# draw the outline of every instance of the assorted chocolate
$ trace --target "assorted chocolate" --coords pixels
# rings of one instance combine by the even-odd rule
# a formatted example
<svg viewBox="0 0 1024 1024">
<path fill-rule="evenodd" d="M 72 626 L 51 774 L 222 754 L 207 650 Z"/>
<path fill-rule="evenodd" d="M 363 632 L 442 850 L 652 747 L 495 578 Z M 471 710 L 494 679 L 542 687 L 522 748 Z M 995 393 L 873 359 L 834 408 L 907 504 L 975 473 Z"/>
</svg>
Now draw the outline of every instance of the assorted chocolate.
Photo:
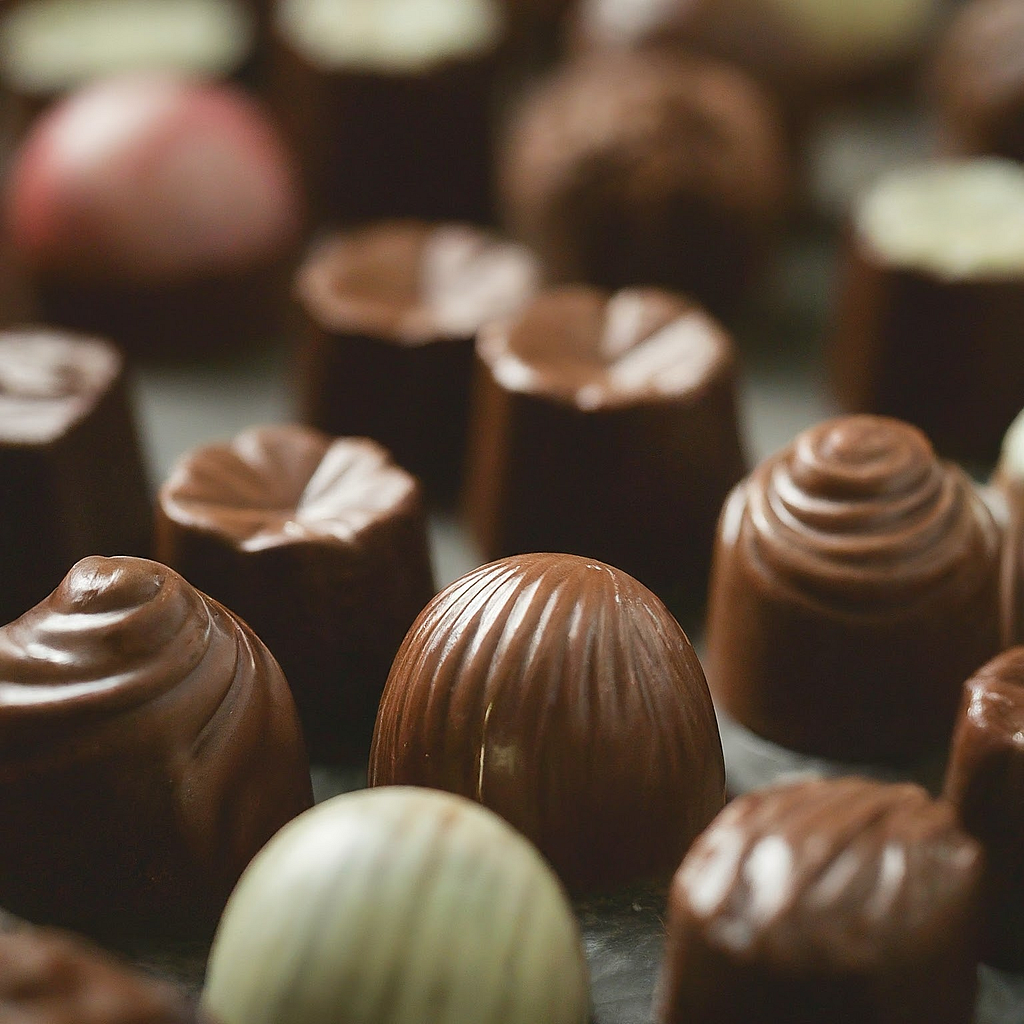
<svg viewBox="0 0 1024 1024">
<path fill-rule="evenodd" d="M 335 439 L 301 426 L 251 428 L 228 443 L 205 446 L 183 455 L 160 490 L 157 505 L 156 556 L 230 608 L 255 630 L 281 665 L 295 698 L 313 761 L 365 763 L 380 697 L 392 660 L 410 625 L 434 592 L 420 487 L 415 479 L 392 462 L 386 450 L 368 439 Z"/>
</svg>

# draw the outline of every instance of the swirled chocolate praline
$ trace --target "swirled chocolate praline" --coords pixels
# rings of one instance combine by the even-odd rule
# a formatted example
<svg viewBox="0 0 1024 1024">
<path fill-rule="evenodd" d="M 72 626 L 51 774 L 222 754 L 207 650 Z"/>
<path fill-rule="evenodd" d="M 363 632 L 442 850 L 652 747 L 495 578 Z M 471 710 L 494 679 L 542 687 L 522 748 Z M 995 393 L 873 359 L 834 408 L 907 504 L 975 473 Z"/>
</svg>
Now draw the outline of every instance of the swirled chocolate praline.
<svg viewBox="0 0 1024 1024">
<path fill-rule="evenodd" d="M 294 705 L 283 674 L 266 648 L 242 621 L 166 567 L 143 559 L 93 557 L 79 561 L 52 595 L 0 632 L 0 904 L 31 920 L 69 925 L 94 934 L 198 934 L 212 928 L 242 870 L 271 834 L 312 803 L 308 765 Z"/>
<path fill-rule="evenodd" d="M 673 880 L 669 901 L 667 951 L 659 1000 L 661 1024 L 716 1024 L 739 1021 L 749 1024 L 822 1024 L 899 1024 L 912 1021 L 933 1024 L 968 1024 L 973 1018 L 977 952 L 977 909 L 983 857 L 979 845 L 959 828 L 952 806 L 929 798 L 923 788 L 849 778 L 806 782 L 753 792 L 732 802 L 694 844 Z"/>
<path fill-rule="evenodd" d="M 724 768 L 717 726 L 702 668 L 683 630 L 655 596 L 632 577 L 601 562 L 569 555 L 529 554 L 490 563 L 457 580 L 427 606 L 409 632 L 395 660 L 379 709 L 369 767 L 370 785 L 411 784 L 451 791 L 476 800 L 504 817 L 539 847 L 572 891 L 605 889 L 669 876 L 690 843 L 724 804 Z"/>
<path fill-rule="evenodd" d="M 943 746 L 951 733 L 963 679 L 999 649 L 999 534 L 991 514 L 962 470 L 937 460 L 925 435 L 904 423 L 880 417 L 859 416 L 827 421 L 801 434 L 790 447 L 760 465 L 731 495 L 722 512 L 713 564 L 708 628 L 709 680 L 722 709 L 753 732 L 791 749 L 846 760 L 903 762 Z"/>
</svg>

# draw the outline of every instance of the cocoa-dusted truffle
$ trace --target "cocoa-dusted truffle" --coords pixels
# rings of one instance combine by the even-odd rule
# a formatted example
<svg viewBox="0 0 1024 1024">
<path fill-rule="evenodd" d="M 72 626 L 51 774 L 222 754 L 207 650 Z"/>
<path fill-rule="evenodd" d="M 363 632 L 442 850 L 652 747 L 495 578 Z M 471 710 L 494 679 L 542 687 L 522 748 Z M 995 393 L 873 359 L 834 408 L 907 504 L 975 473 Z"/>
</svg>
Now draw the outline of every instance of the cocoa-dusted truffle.
<svg viewBox="0 0 1024 1024">
<path fill-rule="evenodd" d="M 413 784 L 451 791 L 474 799 L 502 815 L 538 846 L 571 889 L 609 888 L 669 875 L 692 840 L 724 804 L 724 769 L 716 721 L 700 663 L 681 628 L 653 594 L 625 573 L 599 562 L 567 555 L 529 554 L 482 566 L 455 582 L 431 602 L 413 625 L 395 660 L 380 706 L 369 765 L 370 785 Z"/>
<path fill-rule="evenodd" d="M 688 292 L 719 314 L 733 314 L 756 280 L 781 218 L 787 191 L 783 144 L 773 111 L 756 86 L 733 68 L 695 58 L 621 54 L 598 57 L 565 67 L 538 87 L 511 121 L 501 172 L 504 217 L 514 234 L 536 250 L 554 281 L 581 281 L 612 288 L 634 285 L 660 285 Z"/>
<path fill-rule="evenodd" d="M 379 700 L 392 660 L 408 628 L 434 592 L 420 489 L 415 479 L 393 463 L 386 451 L 369 439 L 335 439 L 297 425 L 249 429 L 229 443 L 205 446 L 183 455 L 158 493 L 157 554 L 205 592 L 221 600 L 257 631 L 282 666 L 296 700 L 313 760 L 365 762 Z"/>
<path fill-rule="evenodd" d="M 1021 877 L 1021 851 L 1024 847 L 1024 655 L 1024 647 L 1015 647 L 999 655 L 973 675 L 964 686 L 963 701 L 957 721 L 943 795 L 957 807 L 965 827 L 984 846 L 986 858 L 986 904 L 984 958 L 989 962 L 1016 972 L 1024 969 L 1024 881 Z"/>
<path fill-rule="evenodd" d="M 858 416 L 824 422 L 800 434 L 790 446 L 761 464 L 731 495 L 722 512 L 712 572 L 708 629 L 709 679 L 721 709 L 755 733 L 791 749 L 843 760 L 903 763 L 944 746 L 951 734 L 963 678 L 999 650 L 998 576 L 1000 535 L 991 514 L 962 470 L 937 460 L 925 435 L 906 424 L 880 417 Z"/>
<path fill-rule="evenodd" d="M 542 293 L 519 317 L 483 328 L 477 343 L 478 371 L 467 485 L 467 507 L 471 527 L 486 557 L 533 550 L 566 550 L 611 562 L 663 592 L 690 598 L 703 592 L 716 519 L 728 490 L 745 472 L 737 427 L 735 366 L 731 341 L 718 324 L 688 299 L 655 289 L 624 290 L 611 295 L 593 288 L 575 287 Z"/>
<path fill-rule="evenodd" d="M 71 925 L 96 934 L 196 933 L 211 928 L 246 863 L 274 832 L 311 803 L 309 770 L 293 702 L 283 675 L 268 651 L 245 624 L 163 565 L 141 559 L 91 557 L 80 561 L 47 599 L 0 631 L 0 836 L 0 903 L 27 918 Z"/>
<path fill-rule="evenodd" d="M 137 434 L 127 395 L 123 360 L 113 347 L 103 341 L 40 328 L 0 332 L 0 469 L 4 493 L 0 523 L 0 623 L 8 622 L 48 595 L 76 560 L 95 552 L 149 554 L 151 512 Z"/>
<path fill-rule="evenodd" d="M 312 425 L 335 435 L 367 435 L 382 442 L 401 465 L 420 477 L 433 496 L 450 497 L 458 486 L 465 450 L 473 345 L 476 332 L 485 323 L 517 312 L 535 293 L 540 271 L 530 252 L 467 225 L 391 220 L 329 239 L 313 251 L 298 272 L 296 294 L 304 315 L 305 339 L 301 354 L 303 418 Z"/>
<path fill-rule="evenodd" d="M 893 172 L 874 185 L 854 209 L 846 247 L 845 281 L 835 322 L 832 357 L 834 390 L 846 410 L 899 416 L 923 428 L 942 452 L 968 459 L 993 460 L 1004 432 L 1020 408 L 1024 386 L 1024 168 L 1012 161 L 986 160 L 936 162 Z"/>
<path fill-rule="evenodd" d="M 953 809 L 912 785 L 891 786 L 849 777 L 832 781 L 814 781 L 754 792 L 732 802 L 696 842 L 674 878 L 669 899 L 668 944 L 661 991 L 660 1024 L 720 1024 L 725 1021 L 752 1024 L 819 1024 L 825 1020 L 851 1024 L 901 1024 L 916 1020 L 933 1024 L 969 1024 L 973 1019 L 977 950 L 977 905 L 982 866 L 981 848 L 957 826 Z"/>
</svg>

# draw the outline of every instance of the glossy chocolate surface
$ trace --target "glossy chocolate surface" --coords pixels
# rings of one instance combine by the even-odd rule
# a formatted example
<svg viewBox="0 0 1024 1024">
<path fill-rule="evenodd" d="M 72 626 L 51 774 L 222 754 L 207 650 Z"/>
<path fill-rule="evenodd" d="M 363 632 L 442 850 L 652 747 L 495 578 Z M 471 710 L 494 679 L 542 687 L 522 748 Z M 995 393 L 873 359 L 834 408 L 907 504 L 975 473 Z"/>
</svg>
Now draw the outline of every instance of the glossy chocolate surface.
<svg viewBox="0 0 1024 1024">
<path fill-rule="evenodd" d="M 719 1024 L 723 1022 L 814 1024 L 832 1020 L 846 1024 L 967 1024 L 973 1019 L 978 898 L 983 858 L 978 844 L 959 829 L 953 809 L 912 785 L 892 786 L 851 778 L 832 781 L 812 781 L 751 793 L 731 803 L 696 842 L 674 878 L 669 900 L 668 949 L 660 999 L 662 1024 Z"/>
<path fill-rule="evenodd" d="M 962 470 L 937 460 L 925 436 L 906 424 L 880 417 L 860 416 L 827 421 L 804 432 L 786 449 L 763 463 L 732 493 L 721 515 L 712 574 L 708 631 L 709 681 L 722 709 L 757 734 L 791 749 L 844 760 L 902 762 L 945 745 L 951 733 L 963 678 L 999 650 L 998 576 L 1000 535 L 991 514 Z"/>
<path fill-rule="evenodd" d="M 1021 878 L 1021 851 L 1024 845 L 1024 655 L 1022 646 L 1006 651 L 977 671 L 964 686 L 963 700 L 955 731 L 943 795 L 957 807 L 966 829 L 984 846 L 986 858 L 986 907 L 984 955 L 986 961 L 1015 972 L 1024 971 L 1024 882 Z"/>
<path fill-rule="evenodd" d="M 292 699 L 277 663 L 245 624 L 164 566 L 141 559 L 90 557 L 79 562 L 50 597 L 0 631 L 0 835 L 0 903 L 27 918 L 71 925 L 98 934 L 198 933 L 211 928 L 247 861 L 278 828 L 311 804 L 308 765 Z"/>
<path fill-rule="evenodd" d="M 715 522 L 727 491 L 745 472 L 736 416 L 736 372 L 731 339 L 715 321 L 688 299 L 656 289 L 623 290 L 614 294 L 579 286 L 544 292 L 516 318 L 484 328 L 477 341 L 477 379 L 466 495 L 469 524 L 486 558 L 533 550 L 562 550 L 595 557 L 621 567 L 667 596 L 703 596 Z"/>
<path fill-rule="evenodd" d="M 49 594 L 76 560 L 95 552 L 149 554 L 151 512 L 137 434 L 129 405 L 122 357 L 106 342 L 45 329 L 19 329 L 0 333 L 0 466 L 5 492 L 0 533 L 0 574 L 4 581 L 0 609 L 2 623 L 15 618 Z"/>
<path fill-rule="evenodd" d="M 393 658 L 409 626 L 434 592 L 420 489 L 416 480 L 393 463 L 386 451 L 369 439 L 335 439 L 300 426 L 250 428 L 231 442 L 198 448 L 180 459 L 158 497 L 157 542 L 159 556 L 208 593 L 230 607 L 256 631 L 280 663 L 294 694 L 313 760 L 365 762 L 380 696 Z"/>
<path fill-rule="evenodd" d="M 519 109 L 508 129 L 500 172 L 503 215 L 512 233 L 536 250 L 553 282 L 583 281 L 609 288 L 656 285 L 683 290 L 720 315 L 734 316 L 759 274 L 782 217 L 788 185 L 782 139 L 773 109 L 757 87 L 735 69 L 706 60 L 623 54 L 594 57 L 568 66 L 542 83 Z"/>
<path fill-rule="evenodd" d="M 572 890 L 609 889 L 642 879 L 667 878 L 692 840 L 724 804 L 724 770 L 717 726 L 700 663 L 680 627 L 654 595 L 623 572 L 594 561 L 567 555 L 531 554 L 492 563 L 463 576 L 432 601 L 414 624 L 395 660 L 380 707 L 369 765 L 370 785 L 413 784 L 448 790 L 475 799 L 503 816 L 538 846 Z"/>
</svg>

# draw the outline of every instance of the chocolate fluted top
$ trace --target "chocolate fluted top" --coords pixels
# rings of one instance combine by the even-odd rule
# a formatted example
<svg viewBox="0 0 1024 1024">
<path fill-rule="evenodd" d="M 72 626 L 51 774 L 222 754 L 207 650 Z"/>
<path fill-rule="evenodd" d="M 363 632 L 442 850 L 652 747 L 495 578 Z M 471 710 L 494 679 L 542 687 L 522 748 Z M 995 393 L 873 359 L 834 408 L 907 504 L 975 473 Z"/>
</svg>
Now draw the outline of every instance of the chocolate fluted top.
<svg viewBox="0 0 1024 1024">
<path fill-rule="evenodd" d="M 0 336 L 0 444 L 43 444 L 63 435 L 69 428 L 86 416 L 120 373 L 123 361 L 115 349 L 103 341 L 40 328 L 32 328 L 3 332 Z"/>
<path fill-rule="evenodd" d="M 388 221 L 331 238 L 315 250 L 298 273 L 297 296 L 313 317 L 327 330 L 384 338 L 408 345 L 422 344 L 437 338 L 471 338 L 483 323 L 515 312 L 529 299 L 539 281 L 539 268 L 533 256 L 523 247 L 500 240 L 472 227 L 458 224 L 433 224 L 415 221 Z"/>
<path fill-rule="evenodd" d="M 482 328 L 476 349 L 496 379 L 507 389 L 544 395 L 589 410 L 699 393 L 708 381 L 732 369 L 732 345 L 718 324 L 694 303 L 669 292 L 651 288 L 622 290 L 612 294 L 593 288 L 578 286 L 544 292 L 517 317 Z"/>
<path fill-rule="evenodd" d="M 200 447 L 179 461 L 161 490 L 160 503 L 165 513 L 177 523 L 226 536 L 243 550 L 253 551 L 310 540 L 354 543 L 366 528 L 404 506 L 419 501 L 419 486 L 414 477 L 393 463 L 388 452 L 374 441 L 362 438 L 333 439 L 318 431 L 298 426 L 252 427 L 230 442 Z"/>
</svg>

